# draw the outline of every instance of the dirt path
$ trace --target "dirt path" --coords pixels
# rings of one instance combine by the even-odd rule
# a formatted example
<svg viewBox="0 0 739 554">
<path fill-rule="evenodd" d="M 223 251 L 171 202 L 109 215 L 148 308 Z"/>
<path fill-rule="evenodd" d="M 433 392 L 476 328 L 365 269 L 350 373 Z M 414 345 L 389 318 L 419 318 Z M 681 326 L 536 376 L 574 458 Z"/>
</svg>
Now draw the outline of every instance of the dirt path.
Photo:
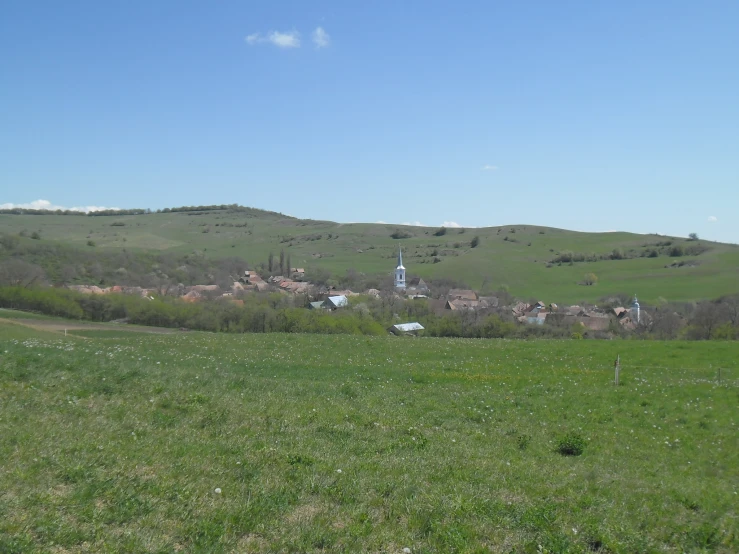
<svg viewBox="0 0 739 554">
<path fill-rule="evenodd" d="M 12 324 L 19 324 L 33 329 L 56 332 L 81 330 L 122 331 L 145 333 L 162 334 L 170 334 L 178 332 L 178 330 L 168 328 L 164 328 L 144 326 L 133 326 L 125 324 L 98 323 L 92 322 L 70 321 L 63 321 L 36 319 L 10 319 L 0 318 L 0 322 Z"/>
</svg>

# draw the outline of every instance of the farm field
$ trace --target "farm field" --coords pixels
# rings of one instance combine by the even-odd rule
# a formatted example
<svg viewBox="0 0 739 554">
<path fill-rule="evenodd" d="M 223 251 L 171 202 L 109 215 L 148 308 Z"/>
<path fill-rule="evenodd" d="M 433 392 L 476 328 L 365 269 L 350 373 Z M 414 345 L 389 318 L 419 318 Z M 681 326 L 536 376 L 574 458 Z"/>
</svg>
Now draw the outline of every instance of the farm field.
<svg viewBox="0 0 739 554">
<path fill-rule="evenodd" d="M 523 224 L 467 229 L 449 228 L 443 236 L 434 236 L 440 228 L 364 223 L 347 224 L 293 218 L 262 210 L 224 211 L 191 212 L 120 216 L 0 215 L 0 234 L 22 234 L 21 246 L 37 250 L 25 252 L 23 260 L 43 265 L 52 280 L 62 273 L 64 256 L 44 251 L 44 246 L 62 245 L 90 252 L 151 252 L 178 255 L 206 255 L 212 258 L 239 256 L 254 267 L 267 261 L 270 251 L 278 257 L 283 250 L 294 266 L 341 276 L 351 269 L 370 275 L 390 275 L 395 266 L 398 248 L 402 247 L 409 276 L 462 280 L 475 289 L 507 287 L 514 296 L 562 303 L 595 302 L 608 294 L 637 294 L 641 300 L 654 304 L 661 298 L 671 301 L 702 300 L 739 292 L 739 246 L 681 238 L 625 233 L 585 233 Z M 618 248 L 631 258 L 546 266 L 562 251 L 599 256 L 608 255 Z M 666 250 L 673 247 L 686 249 L 696 246 L 707 249 L 702 254 L 671 257 Z M 581 286 L 585 274 L 593 272 L 598 276 L 598 286 Z M 390 235 L 399 231 L 407 238 L 393 239 Z M 472 249 L 471 240 L 477 235 L 480 244 Z M 655 248 L 660 252 L 656 258 L 646 254 Z M 28 238 L 36 231 L 39 240 Z"/>
<path fill-rule="evenodd" d="M 739 548 L 739 450 L 738 446 L 739 346 L 736 342 L 566 341 L 519 341 L 301 335 L 223 335 L 192 332 L 167 335 L 97 331 L 70 336 L 4 321 L 0 331 L 0 552 L 404 552 L 680 552 L 736 552 Z M 613 359 L 622 359 L 621 386 L 613 386 Z M 582 446 L 580 456 L 561 454 Z"/>
</svg>

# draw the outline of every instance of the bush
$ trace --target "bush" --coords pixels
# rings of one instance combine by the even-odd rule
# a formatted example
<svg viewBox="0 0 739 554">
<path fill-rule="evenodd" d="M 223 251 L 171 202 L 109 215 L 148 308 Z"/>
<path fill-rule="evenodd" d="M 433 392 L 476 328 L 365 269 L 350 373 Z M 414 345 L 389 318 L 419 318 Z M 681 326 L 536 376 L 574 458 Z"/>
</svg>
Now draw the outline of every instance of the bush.
<svg viewBox="0 0 739 554">
<path fill-rule="evenodd" d="M 470 244 L 471 248 L 474 248 L 478 246 L 480 241 L 479 236 L 475 236 L 471 241 Z"/>
<path fill-rule="evenodd" d="M 586 444 L 582 436 L 574 432 L 570 432 L 558 439 L 556 450 L 556 452 L 564 456 L 580 456 L 583 452 Z"/>
<path fill-rule="evenodd" d="M 96 243 L 92 240 L 88 240 L 87 242 L 87 246 L 91 247 L 95 247 L 96 245 Z"/>
<path fill-rule="evenodd" d="M 390 236 L 394 239 L 400 239 L 411 238 L 412 236 L 413 235 L 409 232 L 404 230 L 400 230 L 398 229 L 393 232 Z"/>
<path fill-rule="evenodd" d="M 39 233 L 36 231 L 34 231 L 31 235 L 31 239 L 35 240 L 39 240 L 41 238 Z"/>
<path fill-rule="evenodd" d="M 679 245 L 675 245 L 670 248 L 669 252 L 669 256 L 674 257 L 679 257 L 683 256 L 684 252 L 683 248 Z"/>
<path fill-rule="evenodd" d="M 434 236 L 441 236 L 445 235 L 447 231 L 446 227 L 443 226 L 433 233 Z"/>
</svg>

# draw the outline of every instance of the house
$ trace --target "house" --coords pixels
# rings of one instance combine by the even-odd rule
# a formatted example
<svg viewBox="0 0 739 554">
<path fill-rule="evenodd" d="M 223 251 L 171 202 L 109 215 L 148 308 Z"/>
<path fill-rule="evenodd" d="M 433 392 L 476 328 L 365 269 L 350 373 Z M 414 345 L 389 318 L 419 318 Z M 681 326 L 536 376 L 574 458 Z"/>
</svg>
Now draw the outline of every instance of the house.
<svg viewBox="0 0 739 554">
<path fill-rule="evenodd" d="M 539 310 L 533 310 L 524 315 L 526 323 L 531 324 L 542 325 L 544 324 L 549 313 L 545 311 Z"/>
<path fill-rule="evenodd" d="M 419 331 L 425 330 L 424 328 L 420 323 L 416 322 L 410 322 L 412 323 L 395 324 L 389 328 L 389 332 L 395 335 L 417 335 Z"/>
<path fill-rule="evenodd" d="M 377 298 L 379 298 L 381 294 L 379 290 L 377 289 L 372 288 L 365 291 L 365 295 L 371 296 Z"/>
<path fill-rule="evenodd" d="M 324 309 L 324 301 L 315 301 L 309 303 L 308 309 L 314 310 L 319 309 Z"/>
<path fill-rule="evenodd" d="M 429 287 L 423 279 L 419 277 L 414 277 L 406 282 L 406 289 L 409 294 L 427 294 L 429 291 Z"/>
<path fill-rule="evenodd" d="M 198 301 L 202 298 L 202 294 L 198 291 L 193 289 L 181 297 L 182 301 L 193 303 Z"/>
<path fill-rule="evenodd" d="M 279 283 L 280 290 L 296 294 L 303 293 L 307 290 L 311 283 L 305 282 L 299 282 L 291 280 L 285 279 Z"/>
<path fill-rule="evenodd" d="M 256 272 L 249 270 L 244 270 L 244 276 L 240 280 L 246 285 L 255 285 L 260 282 L 263 282 L 263 279 Z"/>
<path fill-rule="evenodd" d="M 458 299 L 472 301 L 478 301 L 478 296 L 474 291 L 466 289 L 450 289 L 447 295 L 447 299 Z"/>
<path fill-rule="evenodd" d="M 290 277 L 293 279 L 301 279 L 305 277 L 305 269 L 303 268 L 290 268 Z"/>
<path fill-rule="evenodd" d="M 513 316 L 518 317 L 522 316 L 530 311 L 530 306 L 523 302 L 519 302 L 511 308 Z"/>
<path fill-rule="evenodd" d="M 195 285 L 189 288 L 190 291 L 196 291 L 202 294 L 207 292 L 214 293 L 219 293 L 222 291 L 218 285 Z"/>
<path fill-rule="evenodd" d="M 629 310 L 623 307 L 617 307 L 612 309 L 614 313 L 619 319 L 623 317 L 628 315 L 629 311 Z"/>
<path fill-rule="evenodd" d="M 356 295 L 357 294 L 352 291 L 347 289 L 343 290 L 333 289 L 329 289 L 328 291 L 328 295 L 331 296 L 343 296 L 347 297 Z"/>
<path fill-rule="evenodd" d="M 590 312 L 584 316 L 580 316 L 576 318 L 578 322 L 582 324 L 587 329 L 591 331 L 609 331 L 611 319 L 608 315 L 603 314 L 599 314 L 592 312 Z"/>
<path fill-rule="evenodd" d="M 486 297 L 479 297 L 480 307 L 487 308 L 497 308 L 499 305 L 499 299 L 494 296 L 490 296 Z"/>
<path fill-rule="evenodd" d="M 348 307 L 348 301 L 347 297 L 343 295 L 337 296 L 330 296 L 323 302 L 322 307 L 333 310 L 344 307 Z"/>
<path fill-rule="evenodd" d="M 447 300 L 445 305 L 445 309 L 450 310 L 457 311 L 472 310 L 476 309 L 480 307 L 480 302 L 477 300 L 451 299 L 453 300 Z"/>
</svg>

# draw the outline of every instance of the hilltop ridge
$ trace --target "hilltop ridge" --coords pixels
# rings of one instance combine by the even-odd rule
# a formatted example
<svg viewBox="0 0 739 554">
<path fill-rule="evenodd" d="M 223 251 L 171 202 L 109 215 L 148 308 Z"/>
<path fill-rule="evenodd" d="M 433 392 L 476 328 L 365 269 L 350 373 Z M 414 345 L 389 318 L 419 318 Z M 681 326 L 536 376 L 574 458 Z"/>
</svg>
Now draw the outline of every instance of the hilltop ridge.
<svg viewBox="0 0 739 554">
<path fill-rule="evenodd" d="M 309 271 L 344 276 L 347 271 L 390 276 L 401 244 L 409 276 L 457 281 L 479 290 L 494 290 L 502 286 L 520 298 L 555 299 L 561 302 L 594 301 L 609 294 L 636 293 L 644 300 L 654 302 L 661 298 L 673 301 L 690 301 L 739 292 L 739 246 L 701 240 L 620 232 L 588 233 L 524 224 L 479 228 L 422 227 L 376 223 L 342 223 L 296 218 L 282 214 L 233 204 L 167 209 L 158 212 L 87 215 L 0 213 L 0 235 L 13 236 L 37 261 L 53 254 L 54 248 L 81 252 L 103 259 L 116 253 L 185 256 L 205 256 L 212 259 L 239 258 L 254 269 L 266 263 L 270 254 L 290 256 L 292 265 L 304 267 Z M 585 285 L 589 274 L 597 276 L 597 284 Z M 15 255 L 7 249 L 0 249 L 0 258 Z"/>
</svg>

